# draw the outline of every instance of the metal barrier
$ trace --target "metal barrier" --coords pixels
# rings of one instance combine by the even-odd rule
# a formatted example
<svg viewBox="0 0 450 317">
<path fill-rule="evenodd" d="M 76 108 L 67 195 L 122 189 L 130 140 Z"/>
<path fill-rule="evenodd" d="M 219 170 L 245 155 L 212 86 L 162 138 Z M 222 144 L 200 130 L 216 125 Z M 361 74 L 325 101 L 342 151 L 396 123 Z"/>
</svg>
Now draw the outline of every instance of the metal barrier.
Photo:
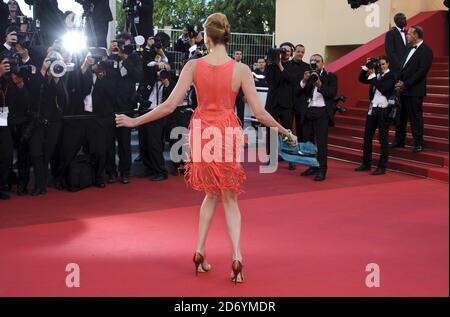
<svg viewBox="0 0 450 317">
<path fill-rule="evenodd" d="M 257 59 L 265 57 L 269 49 L 275 47 L 275 34 L 262 34 L 240 33 L 232 33 L 231 40 L 229 47 L 229 53 L 231 57 L 238 48 L 243 51 L 244 58 L 243 62 L 251 67 Z M 174 61 L 176 68 L 180 68 L 183 57 L 183 53 L 177 52 L 172 49 L 180 36 L 182 31 L 177 29 L 161 29 L 155 28 L 155 34 L 159 32 L 163 32 L 169 35 L 171 39 L 171 48 L 167 50 L 174 56 Z"/>
</svg>

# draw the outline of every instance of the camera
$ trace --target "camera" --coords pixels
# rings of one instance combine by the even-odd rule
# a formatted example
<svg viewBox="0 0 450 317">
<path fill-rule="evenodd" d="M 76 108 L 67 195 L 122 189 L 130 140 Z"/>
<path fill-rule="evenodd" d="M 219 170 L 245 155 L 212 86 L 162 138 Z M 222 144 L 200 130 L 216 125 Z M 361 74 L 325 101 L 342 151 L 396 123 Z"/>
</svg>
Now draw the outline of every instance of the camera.
<svg viewBox="0 0 450 317">
<path fill-rule="evenodd" d="M 279 64 L 281 60 L 281 56 L 286 54 L 287 52 L 288 51 L 284 48 L 273 48 L 271 49 L 270 49 L 267 55 L 268 63 L 268 65 L 277 65 Z"/>
<path fill-rule="evenodd" d="M 126 44 L 126 41 L 122 39 L 118 39 L 117 42 L 117 46 L 119 50 L 120 52 L 121 50 L 124 54 L 131 55 L 135 50 L 136 52 L 136 45 L 132 44 Z"/>
<path fill-rule="evenodd" d="M 382 72 L 381 71 L 381 67 L 380 58 L 376 57 L 378 58 L 372 58 L 366 63 L 366 67 L 369 69 L 375 69 L 376 73 Z"/>
<path fill-rule="evenodd" d="M 4 53 L 0 54 L 0 61 L 2 61 L 6 59 L 8 63 L 10 66 L 10 74 L 15 74 L 21 76 L 19 77 L 27 78 L 32 77 L 30 76 L 36 72 L 36 68 L 34 66 L 30 65 L 22 65 L 20 56 L 16 53 L 9 51 L 5 51 Z"/>
<path fill-rule="evenodd" d="M 346 114 L 344 113 L 348 110 L 344 107 L 339 105 L 339 102 L 346 102 L 347 98 L 344 96 L 342 95 L 334 99 L 335 103 L 336 101 L 336 112 L 339 112 L 341 114 Z"/>
<path fill-rule="evenodd" d="M 310 72 L 310 77 L 309 81 L 314 84 L 315 83 L 319 80 L 320 76 L 319 70 L 316 61 L 311 61 L 310 65 L 310 69 L 309 74 Z"/>
</svg>

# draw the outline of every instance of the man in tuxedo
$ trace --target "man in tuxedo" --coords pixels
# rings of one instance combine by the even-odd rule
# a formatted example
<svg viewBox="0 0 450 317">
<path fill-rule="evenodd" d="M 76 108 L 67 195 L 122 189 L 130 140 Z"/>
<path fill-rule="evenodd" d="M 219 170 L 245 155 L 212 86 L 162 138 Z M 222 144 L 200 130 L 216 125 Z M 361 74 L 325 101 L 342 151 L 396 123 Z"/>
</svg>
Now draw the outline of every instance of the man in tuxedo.
<svg viewBox="0 0 450 317">
<path fill-rule="evenodd" d="M 390 147 L 404 147 L 405 143 L 407 122 L 410 121 L 414 142 L 414 152 L 417 153 L 424 151 L 424 130 L 423 107 L 423 100 L 427 93 L 427 86 L 426 82 L 428 73 L 432 65 L 433 57 L 433 50 L 423 41 L 424 32 L 422 27 L 417 25 L 412 27 L 408 30 L 407 39 L 410 46 L 408 51 L 401 63 L 402 66 L 399 77 L 400 81 L 396 84 L 396 88 L 401 94 L 401 119 L 396 131 L 396 142 Z"/>
<path fill-rule="evenodd" d="M 368 69 L 367 66 L 363 66 L 359 76 L 359 81 L 364 84 L 370 85 L 369 93 L 369 97 L 371 101 L 367 115 L 364 135 L 363 162 L 355 171 L 359 172 L 370 171 L 372 164 L 372 144 L 377 127 L 379 131 L 379 139 L 381 147 L 380 158 L 377 169 L 372 174 L 376 176 L 385 174 L 389 155 L 389 127 L 390 125 L 389 114 L 391 110 L 389 106 L 389 100 L 394 92 L 396 81 L 396 77 L 394 73 L 390 71 L 388 58 L 384 56 L 379 59 L 379 68 L 374 64 L 372 69 Z"/>
<path fill-rule="evenodd" d="M 284 43 L 280 46 L 284 51 L 278 64 L 271 63 L 267 66 L 266 75 L 266 79 L 269 86 L 269 89 L 266 102 L 266 109 L 275 119 L 280 121 L 281 125 L 287 129 L 291 129 L 293 122 L 293 88 L 292 90 L 293 77 L 291 74 L 291 68 L 290 59 L 293 53 L 293 45 L 290 43 Z M 266 151 L 270 156 L 270 131 L 267 132 L 266 147 Z M 292 163 L 289 163 L 289 169 L 294 170 L 296 166 Z"/>
<path fill-rule="evenodd" d="M 291 62 L 292 67 L 293 83 L 293 88 L 294 92 L 304 77 L 305 72 L 310 70 L 310 65 L 302 60 L 305 54 L 305 49 L 304 45 L 300 44 L 296 46 L 294 57 Z M 302 128 L 301 123 L 302 121 L 300 116 L 302 105 L 305 101 L 302 97 L 294 93 L 293 96 L 294 108 L 296 124 L 296 130 L 298 138 L 302 140 Z"/>
<path fill-rule="evenodd" d="M 407 50 L 408 44 L 406 38 L 406 31 L 405 29 L 407 22 L 406 16 L 402 13 L 399 13 L 395 15 L 394 19 L 396 26 L 386 34 L 385 43 L 385 50 L 390 61 L 390 68 L 392 72 L 397 74 L 401 69 L 401 62 Z"/>
<path fill-rule="evenodd" d="M 34 5 L 34 19 L 40 20 L 41 31 L 41 35 L 45 46 L 48 47 L 52 45 L 54 41 L 64 35 L 66 29 L 64 19 L 65 21 L 64 13 L 59 10 L 57 0 L 24 0 L 29 5 Z"/>
<path fill-rule="evenodd" d="M 297 89 L 296 93 L 305 99 L 300 104 L 299 114 L 303 133 L 303 141 L 307 141 L 314 142 L 315 138 L 318 149 L 318 156 L 319 168 L 310 168 L 301 174 L 303 176 L 310 176 L 316 174 L 315 181 L 322 181 L 326 180 L 327 166 L 328 136 L 328 127 L 334 125 L 334 119 L 336 111 L 336 104 L 334 100 L 337 94 L 338 86 L 338 82 L 337 77 L 334 73 L 328 72 L 324 69 L 324 61 L 322 55 L 316 54 L 310 58 L 311 66 L 320 77 L 316 80 L 313 79 L 312 72 L 309 71 L 304 73 L 304 77 Z"/>
</svg>

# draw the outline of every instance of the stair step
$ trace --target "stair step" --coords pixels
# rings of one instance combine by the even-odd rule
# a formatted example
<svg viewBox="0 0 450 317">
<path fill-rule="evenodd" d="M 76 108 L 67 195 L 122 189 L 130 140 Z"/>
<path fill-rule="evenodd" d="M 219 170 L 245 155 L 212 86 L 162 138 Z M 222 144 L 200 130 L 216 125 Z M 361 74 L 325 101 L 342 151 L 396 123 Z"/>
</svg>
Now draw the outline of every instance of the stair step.
<svg viewBox="0 0 450 317">
<path fill-rule="evenodd" d="M 424 102 L 427 103 L 432 103 L 448 105 L 449 103 L 449 95 L 447 94 L 429 94 L 425 97 Z"/>
<path fill-rule="evenodd" d="M 355 137 L 359 138 L 363 138 L 364 134 L 364 127 L 356 127 L 338 124 L 330 130 L 330 134 L 334 134 Z M 440 151 L 448 153 L 449 151 L 449 141 L 444 139 L 439 139 L 425 136 L 425 144 L 427 149 L 433 150 Z M 407 132 L 406 145 L 410 146 L 414 146 L 414 141 L 410 133 Z M 395 139 L 395 134 L 392 130 L 390 133 L 390 140 L 392 143 Z M 373 138 L 378 139 L 378 131 Z"/>
<path fill-rule="evenodd" d="M 449 86 L 430 85 L 429 86 L 428 84 L 427 90 L 429 94 L 443 94 L 448 95 L 449 93 Z"/>
<path fill-rule="evenodd" d="M 425 124 L 431 125 L 448 127 L 450 125 L 449 116 L 447 115 L 438 115 L 426 113 L 424 113 L 424 120 Z M 367 113 L 367 109 L 362 108 L 350 107 L 351 108 L 347 108 L 347 113 L 344 115 L 348 115 L 352 116 L 366 119 Z"/>
<path fill-rule="evenodd" d="M 433 63 L 448 63 L 449 61 L 449 57 L 447 56 L 435 56 L 433 60 Z"/>
<path fill-rule="evenodd" d="M 438 152 L 429 150 L 419 153 L 413 153 L 411 147 L 406 148 L 397 148 L 389 150 L 390 157 L 395 158 L 399 158 L 438 166 L 439 167 L 449 167 L 449 157 L 448 153 Z M 338 146 L 342 147 L 351 148 L 357 150 L 362 150 L 364 141 L 361 139 L 352 137 L 333 135 L 329 135 L 329 144 Z M 373 153 L 380 153 L 380 145 L 377 139 L 374 139 L 373 144 Z"/>
<path fill-rule="evenodd" d="M 449 182 L 449 169 L 447 168 L 432 167 L 428 165 L 408 161 L 396 158 L 392 158 L 388 164 L 388 168 L 394 170 L 423 177 L 434 179 L 445 182 Z M 360 164 L 362 159 L 362 152 L 357 150 L 350 149 L 329 145 L 328 156 Z M 376 154 L 374 154 L 374 164 L 378 163 L 379 156 Z"/>
<path fill-rule="evenodd" d="M 431 65 L 431 70 L 448 70 L 449 68 L 449 63 L 447 62 L 433 62 L 432 67 Z"/>
<path fill-rule="evenodd" d="M 437 138 L 448 139 L 449 135 L 449 127 L 442 127 L 426 125 L 425 124 L 424 131 L 425 136 L 428 136 Z M 366 119 L 361 117 L 345 115 L 343 116 L 336 117 L 336 123 L 339 124 L 360 127 L 364 128 L 365 126 Z M 395 131 L 395 126 L 391 126 L 390 129 L 391 131 Z"/>
<path fill-rule="evenodd" d="M 433 85 L 439 85 L 448 86 L 449 84 L 449 78 L 447 77 L 436 77 L 432 78 L 429 78 L 428 80 L 428 84 Z"/>
<path fill-rule="evenodd" d="M 444 70 L 435 70 L 431 69 L 428 75 L 430 77 L 449 77 L 449 73 L 448 69 Z"/>
<path fill-rule="evenodd" d="M 443 115 L 449 115 L 449 105 L 444 103 L 438 103 L 424 102 L 423 107 L 424 113 L 436 114 Z M 368 109 L 369 101 L 368 99 L 364 100 L 360 100 L 356 103 L 356 107 L 359 108 Z"/>
</svg>

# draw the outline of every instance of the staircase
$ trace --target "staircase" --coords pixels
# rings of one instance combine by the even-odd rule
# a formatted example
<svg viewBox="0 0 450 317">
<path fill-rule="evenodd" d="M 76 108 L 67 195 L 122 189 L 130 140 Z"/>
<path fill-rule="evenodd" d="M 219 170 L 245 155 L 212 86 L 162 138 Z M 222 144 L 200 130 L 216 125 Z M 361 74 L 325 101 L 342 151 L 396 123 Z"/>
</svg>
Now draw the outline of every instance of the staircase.
<svg viewBox="0 0 450 317">
<path fill-rule="evenodd" d="M 439 56 L 434 59 L 433 65 L 428 77 L 428 95 L 424 101 L 425 140 L 426 147 L 424 152 L 416 154 L 412 152 L 413 140 L 408 124 L 406 148 L 402 149 L 391 149 L 388 166 L 392 170 L 447 182 L 449 181 L 449 56 Z M 355 85 L 355 80 L 354 65 L 347 67 L 352 69 L 353 90 L 341 92 L 350 95 L 351 100 L 347 107 L 348 111 L 343 115 L 336 115 L 336 126 L 330 130 L 329 145 L 329 156 L 338 159 L 361 164 L 365 121 L 367 115 L 369 100 L 361 94 L 361 89 L 367 97 L 369 88 L 365 86 Z M 377 133 L 374 138 L 374 164 L 378 162 L 380 147 Z M 349 71 L 343 66 L 337 72 L 341 84 L 342 78 L 348 76 Z M 376 39 L 372 45 L 376 46 L 368 49 L 380 52 L 380 39 Z M 391 126 L 390 140 L 394 141 L 395 127 Z M 365 55 L 364 58 L 370 56 L 378 56 L 374 55 Z M 438 52 L 439 53 L 447 53 L 448 51 Z M 344 75 L 341 77 L 339 71 Z M 355 92 L 357 86 L 358 92 Z"/>
</svg>

